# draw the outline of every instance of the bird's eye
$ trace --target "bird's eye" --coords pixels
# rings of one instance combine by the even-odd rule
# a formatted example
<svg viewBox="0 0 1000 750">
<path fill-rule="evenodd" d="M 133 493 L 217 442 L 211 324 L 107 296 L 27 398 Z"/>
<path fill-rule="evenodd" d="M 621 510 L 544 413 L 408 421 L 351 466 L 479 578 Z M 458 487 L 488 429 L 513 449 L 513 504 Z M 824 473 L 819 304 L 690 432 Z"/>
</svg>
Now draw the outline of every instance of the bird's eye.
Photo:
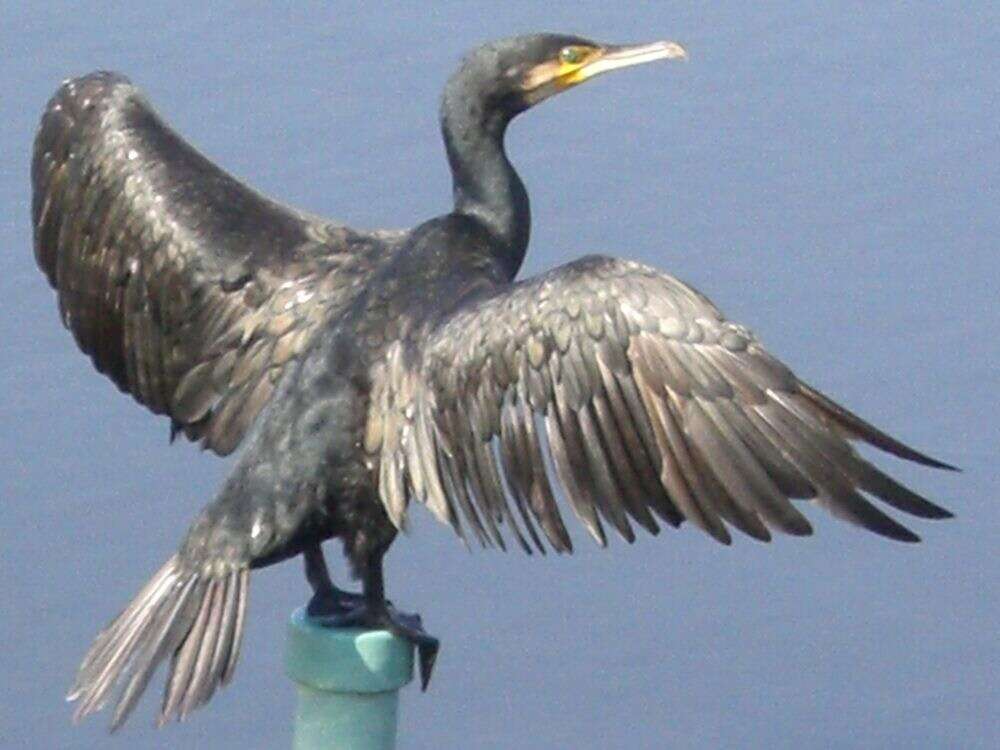
<svg viewBox="0 0 1000 750">
<path fill-rule="evenodd" d="M 580 63 L 583 59 L 585 55 L 584 51 L 582 48 L 574 46 L 568 46 L 561 49 L 559 54 L 559 58 L 562 63 L 572 65 Z"/>
</svg>

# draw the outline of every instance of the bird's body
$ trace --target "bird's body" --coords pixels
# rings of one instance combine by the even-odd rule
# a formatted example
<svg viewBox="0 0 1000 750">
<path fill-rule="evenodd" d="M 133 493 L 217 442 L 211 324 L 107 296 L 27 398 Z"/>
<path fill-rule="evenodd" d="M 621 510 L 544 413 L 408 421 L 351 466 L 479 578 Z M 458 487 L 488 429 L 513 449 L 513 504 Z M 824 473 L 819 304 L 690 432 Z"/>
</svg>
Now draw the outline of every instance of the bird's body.
<svg viewBox="0 0 1000 750">
<path fill-rule="evenodd" d="M 528 197 L 502 146 L 509 120 L 544 99 L 604 71 L 684 54 L 675 43 L 616 48 L 573 37 L 534 34 L 485 45 L 469 57 L 445 89 L 441 124 L 454 182 L 454 209 L 409 231 L 360 232 L 272 203 L 218 169 L 164 125 L 132 84 L 117 74 L 98 73 L 66 83 L 49 103 L 36 142 L 33 169 L 36 258 L 58 293 L 62 318 L 98 368 L 182 433 L 222 455 L 243 447 L 236 467 L 175 554 L 91 647 L 72 692 L 80 716 L 102 708 L 115 685 L 123 686 L 112 725 L 124 721 L 159 663 L 171 660 L 161 720 L 185 716 L 231 676 L 240 647 L 250 570 L 302 553 L 314 592 L 309 611 L 331 623 L 389 627 L 421 648 L 425 683 L 438 646 L 415 619 L 386 603 L 381 561 L 417 500 L 464 537 L 503 547 L 511 538 L 527 551 L 573 549 L 553 489 L 560 485 L 573 512 L 600 545 L 609 527 L 631 542 L 636 524 L 652 532 L 688 521 L 726 544 L 731 526 L 764 541 L 773 529 L 804 536 L 812 528 L 790 499 L 811 499 L 835 514 L 887 537 L 914 542 L 917 536 L 878 509 L 863 493 L 917 516 L 939 518 L 949 513 L 893 481 L 857 454 L 847 441 L 862 440 L 911 461 L 945 466 L 884 434 L 800 381 L 743 327 L 728 321 L 704 296 L 676 279 L 637 263 L 598 256 L 580 259 L 535 278 L 515 283 L 531 234 Z M 359 596 L 337 590 L 328 577 L 319 545 L 339 538 L 364 592 Z"/>
<path fill-rule="evenodd" d="M 383 552 L 397 532 L 380 500 L 378 482 L 379 455 L 366 448 L 366 436 L 383 418 L 382 406 L 371 402 L 376 379 L 384 377 L 379 367 L 391 345 L 400 348 L 407 359 L 416 356 L 422 336 L 470 295 L 511 281 L 490 253 L 491 237 L 474 221 L 462 216 L 449 215 L 421 225 L 385 251 L 393 256 L 360 287 L 335 321 L 317 331 L 308 351 L 290 364 L 276 393 L 262 413 L 227 484 L 209 513 L 220 513 L 228 517 L 246 513 L 251 497 L 255 512 L 269 517 L 285 503 L 291 517 L 309 511 L 315 515 L 316 539 L 297 533 L 275 533 L 279 547 L 268 551 L 266 561 L 299 553 L 306 544 L 332 537 L 343 538 L 352 564 L 361 569 L 371 551 Z"/>
</svg>

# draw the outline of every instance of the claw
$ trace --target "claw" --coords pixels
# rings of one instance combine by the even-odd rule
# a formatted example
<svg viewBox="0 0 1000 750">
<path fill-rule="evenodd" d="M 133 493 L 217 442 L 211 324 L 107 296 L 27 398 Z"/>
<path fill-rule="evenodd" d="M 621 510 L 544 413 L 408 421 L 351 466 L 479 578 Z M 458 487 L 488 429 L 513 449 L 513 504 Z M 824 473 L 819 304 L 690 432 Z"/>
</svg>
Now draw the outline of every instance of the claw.
<svg viewBox="0 0 1000 750">
<path fill-rule="evenodd" d="M 439 650 L 439 641 L 435 638 L 427 636 L 427 642 L 418 642 L 417 647 L 421 681 L 421 690 L 426 693 L 432 674 Z"/>
<path fill-rule="evenodd" d="M 412 614 L 400 613 L 390 606 L 386 611 L 390 622 L 384 626 L 388 630 L 414 644 L 417 650 L 422 692 L 426 691 L 430 681 L 440 646 L 439 640 L 424 631 L 420 614 Z"/>
</svg>

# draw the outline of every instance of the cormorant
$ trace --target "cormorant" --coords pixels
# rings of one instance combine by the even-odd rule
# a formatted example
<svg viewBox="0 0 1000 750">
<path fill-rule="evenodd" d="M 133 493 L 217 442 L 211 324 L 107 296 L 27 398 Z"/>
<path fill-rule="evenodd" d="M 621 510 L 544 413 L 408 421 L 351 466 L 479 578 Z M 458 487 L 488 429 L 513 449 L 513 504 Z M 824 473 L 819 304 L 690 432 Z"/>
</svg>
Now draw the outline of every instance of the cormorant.
<svg viewBox="0 0 1000 750">
<path fill-rule="evenodd" d="M 381 562 L 415 499 L 462 536 L 502 548 L 511 539 L 525 550 L 569 552 L 573 547 L 555 500 L 553 477 L 577 517 L 601 546 L 608 526 L 631 543 L 636 525 L 650 531 L 688 521 L 728 545 L 731 526 L 764 541 L 774 530 L 806 536 L 812 527 L 791 499 L 810 499 L 835 515 L 892 539 L 914 542 L 918 537 L 870 502 L 874 498 L 917 517 L 944 518 L 951 514 L 902 486 L 860 456 L 849 443 L 859 440 L 906 459 L 934 467 L 952 468 L 895 440 L 807 385 L 763 349 L 749 329 L 727 320 L 705 296 L 671 276 L 631 261 L 593 255 L 515 284 L 530 239 L 527 191 L 504 153 L 504 134 L 511 119 L 536 104 L 608 70 L 686 55 L 676 42 L 614 47 L 573 36 L 540 34 L 495 41 L 472 52 L 445 86 L 440 121 L 453 178 L 454 209 L 407 231 L 359 232 L 272 202 L 219 169 L 167 127 L 129 79 L 101 71 L 64 83 L 46 108 L 35 143 L 32 169 L 35 254 L 57 295 L 62 319 L 98 369 L 184 435 L 221 455 L 244 445 L 237 465 L 176 552 L 93 643 L 70 694 L 79 717 L 101 709 L 120 686 L 111 727 L 123 723 L 160 663 L 170 658 L 160 722 L 184 716 L 230 679 L 237 662 L 252 570 L 302 553 L 313 594 L 308 611 L 332 623 L 388 628 L 417 644 L 425 687 L 438 647 L 415 616 L 397 612 L 385 599 Z M 363 593 L 343 593 L 328 578 L 320 544 L 331 537 L 340 539 Z"/>
</svg>

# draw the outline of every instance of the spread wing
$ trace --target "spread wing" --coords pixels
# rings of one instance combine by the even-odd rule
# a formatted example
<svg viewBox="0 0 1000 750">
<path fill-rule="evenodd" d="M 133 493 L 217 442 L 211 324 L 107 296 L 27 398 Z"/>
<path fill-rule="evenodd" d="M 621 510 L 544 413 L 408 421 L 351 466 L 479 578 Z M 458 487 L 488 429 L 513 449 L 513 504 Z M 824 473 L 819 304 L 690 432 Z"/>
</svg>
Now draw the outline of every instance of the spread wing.
<svg viewBox="0 0 1000 750">
<path fill-rule="evenodd" d="M 49 103 L 36 138 L 32 168 L 35 253 L 39 265 L 57 291 L 61 317 L 97 368 L 154 412 L 171 416 L 173 426 L 222 455 L 233 450 L 269 397 L 284 364 L 304 351 L 314 331 L 352 299 L 362 281 L 392 245 L 393 234 L 362 234 L 317 220 L 266 199 L 215 166 L 166 126 L 138 90 L 124 77 L 111 73 L 96 73 L 64 83 Z"/>
<path fill-rule="evenodd" d="M 636 524 L 656 534 L 659 520 L 676 526 L 686 519 L 726 544 L 731 525 L 758 539 L 769 540 L 771 528 L 797 535 L 811 534 L 811 526 L 791 499 L 810 499 L 837 516 L 892 539 L 917 542 L 918 537 L 874 505 L 874 498 L 917 517 L 942 518 L 951 514 L 894 481 L 859 455 L 848 442 L 858 439 L 901 457 L 940 468 L 951 468 L 896 441 L 815 391 L 764 350 L 747 329 L 727 321 L 707 299 L 678 280 L 634 263 L 593 256 L 468 302 L 433 328 L 417 352 L 394 346 L 382 371 L 366 442 L 369 450 L 380 455 L 380 495 L 393 521 L 402 526 L 409 499 L 418 499 L 461 534 L 467 526 L 482 543 L 504 545 L 500 529 L 506 524 L 523 547 L 543 550 L 542 535 L 557 552 L 572 549 L 552 486 L 559 483 L 574 513 L 602 546 L 607 525 L 632 542 Z"/>
</svg>

